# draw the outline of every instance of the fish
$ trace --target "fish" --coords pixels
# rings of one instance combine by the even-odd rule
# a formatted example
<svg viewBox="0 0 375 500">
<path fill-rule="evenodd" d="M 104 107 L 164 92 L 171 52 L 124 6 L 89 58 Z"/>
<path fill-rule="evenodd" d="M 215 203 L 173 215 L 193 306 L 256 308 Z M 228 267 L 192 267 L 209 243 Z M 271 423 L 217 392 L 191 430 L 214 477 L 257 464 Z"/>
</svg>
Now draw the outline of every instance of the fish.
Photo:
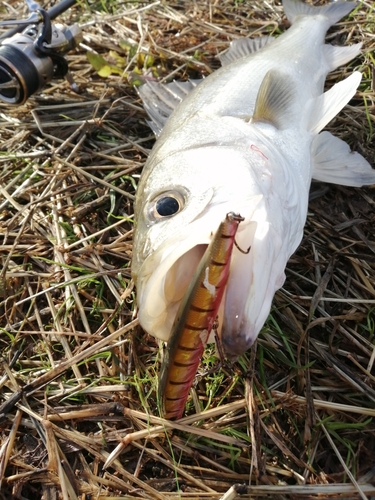
<svg viewBox="0 0 375 500">
<path fill-rule="evenodd" d="M 160 403 L 162 415 L 168 419 L 181 418 L 184 410 L 186 401 L 205 347 L 216 320 L 218 311 L 228 278 L 232 252 L 235 245 L 235 237 L 240 223 L 243 219 L 240 215 L 230 212 L 226 216 L 207 248 L 185 293 L 178 310 L 172 330 L 172 334 L 168 343 L 161 370 L 158 397 Z"/>
<path fill-rule="evenodd" d="M 236 232 L 236 245 L 231 255 L 228 278 L 218 311 L 218 332 L 224 353 L 229 358 L 238 357 L 251 347 L 268 318 L 275 292 L 284 284 L 286 264 L 301 242 L 308 209 L 309 191 L 312 179 L 354 187 L 375 184 L 375 172 L 365 158 L 350 149 L 346 143 L 323 129 L 353 97 L 361 81 L 361 73 L 356 71 L 324 92 L 326 75 L 361 54 L 361 44 L 334 46 L 324 43 L 327 30 L 356 7 L 357 2 L 339 1 L 323 6 L 311 6 L 299 0 L 283 0 L 283 7 L 291 27 L 276 38 L 270 36 L 234 40 L 226 53 L 221 56 L 221 67 L 202 80 L 166 83 L 148 82 L 140 87 L 139 93 L 157 139 L 142 172 L 136 195 L 132 275 L 136 284 L 139 323 L 147 333 L 166 342 L 173 340 L 176 316 L 206 250 L 228 212 L 240 213 L 243 219 Z M 239 251 L 251 247 L 248 253 Z"/>
</svg>

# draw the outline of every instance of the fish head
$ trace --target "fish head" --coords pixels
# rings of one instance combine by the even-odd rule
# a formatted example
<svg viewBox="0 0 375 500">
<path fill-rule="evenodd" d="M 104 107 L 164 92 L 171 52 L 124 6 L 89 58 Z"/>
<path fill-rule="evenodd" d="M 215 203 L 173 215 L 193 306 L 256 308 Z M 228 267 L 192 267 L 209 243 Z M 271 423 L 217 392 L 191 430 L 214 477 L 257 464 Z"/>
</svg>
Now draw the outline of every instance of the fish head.
<svg viewBox="0 0 375 500">
<path fill-rule="evenodd" d="M 229 119 L 226 140 L 178 150 L 162 154 L 163 148 L 156 148 L 148 160 L 138 188 L 135 215 L 136 222 L 132 266 L 132 274 L 136 283 L 140 325 L 150 334 L 165 341 L 169 339 L 177 312 L 186 290 L 210 241 L 228 212 L 238 213 L 244 218 L 239 227 L 236 238 L 239 248 L 234 248 L 231 260 L 228 283 L 219 318 L 224 316 L 224 320 L 219 322 L 222 327 L 222 339 L 228 353 L 235 355 L 239 349 L 235 346 L 249 346 L 255 339 L 268 314 L 275 290 L 283 280 L 286 259 L 279 234 L 283 234 L 283 215 L 280 209 L 280 200 L 284 188 L 280 166 L 283 163 L 268 140 L 262 140 L 262 134 L 252 132 L 251 125 L 243 121 L 236 127 L 235 119 Z M 240 332 L 237 345 L 236 333 Z"/>
<path fill-rule="evenodd" d="M 190 148 L 161 155 L 160 149 L 152 153 L 145 167 L 137 192 L 135 212 L 135 229 L 132 264 L 132 274 L 136 283 L 140 323 L 147 332 L 164 340 L 168 340 L 179 303 L 209 242 L 228 212 L 237 212 L 246 217 L 245 210 L 249 216 L 241 226 L 246 225 L 254 206 L 259 200 L 259 192 L 255 197 L 251 192 L 252 176 L 249 170 L 247 158 L 235 147 L 205 144 L 204 146 Z"/>
</svg>

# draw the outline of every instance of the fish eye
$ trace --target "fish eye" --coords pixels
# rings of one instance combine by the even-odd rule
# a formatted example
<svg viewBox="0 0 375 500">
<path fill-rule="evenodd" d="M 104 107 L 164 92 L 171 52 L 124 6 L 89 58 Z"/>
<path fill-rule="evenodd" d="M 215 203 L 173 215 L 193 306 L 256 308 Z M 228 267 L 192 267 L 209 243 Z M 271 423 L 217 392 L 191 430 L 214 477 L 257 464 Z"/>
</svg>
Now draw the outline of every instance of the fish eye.
<svg viewBox="0 0 375 500">
<path fill-rule="evenodd" d="M 165 217 L 170 216 L 176 214 L 179 210 L 180 206 L 178 200 L 172 196 L 166 196 L 159 199 L 156 204 L 155 207 L 156 212 L 162 217 Z"/>
<path fill-rule="evenodd" d="M 185 203 L 185 199 L 183 195 L 177 191 L 173 190 L 159 194 L 153 201 L 150 208 L 149 213 L 150 217 L 156 221 L 162 219 L 174 216 L 181 211 L 184 207 Z"/>
</svg>

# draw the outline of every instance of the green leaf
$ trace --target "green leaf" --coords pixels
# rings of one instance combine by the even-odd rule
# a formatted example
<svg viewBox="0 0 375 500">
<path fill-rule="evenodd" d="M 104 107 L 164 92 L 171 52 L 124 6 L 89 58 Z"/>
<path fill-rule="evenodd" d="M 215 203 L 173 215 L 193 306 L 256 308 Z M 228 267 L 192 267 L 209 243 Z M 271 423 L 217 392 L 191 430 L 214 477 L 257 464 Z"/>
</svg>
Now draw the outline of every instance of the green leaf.
<svg viewBox="0 0 375 500">
<path fill-rule="evenodd" d="M 109 65 L 105 65 L 107 66 L 103 66 L 100 70 L 97 70 L 98 75 L 105 78 L 111 75 L 112 71 L 111 67 Z"/>
<path fill-rule="evenodd" d="M 110 50 L 109 55 L 114 61 L 116 65 L 117 68 L 125 68 L 127 64 L 127 62 L 126 58 L 122 57 L 116 52 L 112 50 Z"/>
<path fill-rule="evenodd" d="M 107 62 L 101 55 L 90 52 L 86 52 L 88 53 L 86 55 L 88 60 L 93 67 L 98 73 L 103 67 L 108 66 Z"/>
<path fill-rule="evenodd" d="M 125 68 L 126 60 L 120 56 L 114 51 L 110 51 L 108 56 L 115 60 L 116 63 L 120 65 L 120 67 L 109 63 L 107 60 L 100 55 L 89 52 L 87 54 L 87 58 L 90 63 L 97 72 L 99 76 L 106 78 L 112 74 L 116 74 L 123 75 L 123 66 Z"/>
</svg>

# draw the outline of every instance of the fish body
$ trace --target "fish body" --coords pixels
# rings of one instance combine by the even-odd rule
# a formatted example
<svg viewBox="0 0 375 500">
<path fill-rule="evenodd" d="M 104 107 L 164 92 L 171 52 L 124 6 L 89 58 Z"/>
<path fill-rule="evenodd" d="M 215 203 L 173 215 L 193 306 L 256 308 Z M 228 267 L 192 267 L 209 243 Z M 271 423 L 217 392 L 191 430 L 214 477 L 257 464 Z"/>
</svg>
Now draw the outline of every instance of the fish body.
<svg viewBox="0 0 375 500">
<path fill-rule="evenodd" d="M 269 313 L 274 293 L 284 283 L 286 262 L 300 243 L 307 214 L 308 196 L 312 178 L 352 186 L 375 183 L 375 173 L 362 155 L 351 153 L 346 143 L 322 130 L 353 96 L 361 80 L 357 71 L 324 94 L 324 82 L 328 72 L 354 58 L 360 51 L 360 44 L 347 47 L 334 47 L 324 44 L 326 30 L 357 5 L 353 2 L 336 2 L 323 7 L 313 7 L 296 0 L 283 0 L 283 5 L 292 26 L 276 39 L 267 36 L 252 42 L 248 39 L 236 41 L 222 60 L 222 67 L 201 82 L 144 85 L 139 91 L 151 120 L 151 126 L 159 136 L 143 171 L 137 192 L 132 272 L 137 286 L 140 323 L 147 332 L 163 340 L 169 340 L 178 309 L 204 252 L 227 212 L 241 213 L 244 219 L 237 231 L 236 240 L 239 247 L 252 249 L 249 254 L 233 249 L 228 279 L 219 313 L 220 334 L 224 350 L 231 357 L 244 352 L 255 340 Z"/>
</svg>

